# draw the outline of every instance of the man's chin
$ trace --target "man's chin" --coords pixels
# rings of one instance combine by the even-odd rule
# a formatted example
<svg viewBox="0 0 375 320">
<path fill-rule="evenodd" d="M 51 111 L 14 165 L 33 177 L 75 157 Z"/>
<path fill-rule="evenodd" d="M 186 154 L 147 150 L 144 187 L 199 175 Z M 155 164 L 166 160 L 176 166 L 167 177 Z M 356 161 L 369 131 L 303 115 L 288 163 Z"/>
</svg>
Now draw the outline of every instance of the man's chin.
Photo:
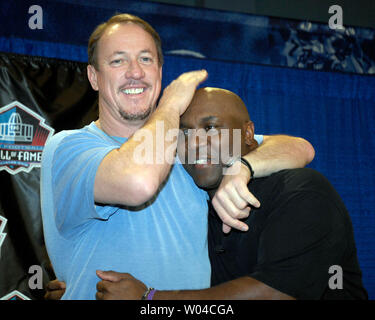
<svg viewBox="0 0 375 320">
<path fill-rule="evenodd" d="M 220 185 L 222 179 L 222 175 L 221 177 L 215 180 L 211 179 L 194 179 L 195 182 L 198 187 L 206 191 L 211 191 L 218 188 Z"/>
<path fill-rule="evenodd" d="M 120 111 L 120 113 L 121 117 L 125 120 L 132 121 L 142 121 L 148 119 L 151 114 L 152 110 L 151 106 L 150 108 L 149 108 L 143 112 L 135 113 L 129 113 L 124 111 Z"/>
</svg>

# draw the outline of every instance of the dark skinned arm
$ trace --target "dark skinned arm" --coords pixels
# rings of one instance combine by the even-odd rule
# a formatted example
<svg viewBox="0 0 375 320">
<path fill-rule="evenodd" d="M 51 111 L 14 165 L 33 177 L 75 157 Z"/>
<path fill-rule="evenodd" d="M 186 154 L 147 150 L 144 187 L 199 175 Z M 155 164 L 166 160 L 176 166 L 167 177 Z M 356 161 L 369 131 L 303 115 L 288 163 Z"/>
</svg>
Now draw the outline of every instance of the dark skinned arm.
<svg viewBox="0 0 375 320">
<path fill-rule="evenodd" d="M 154 295 L 153 300 L 292 300 L 294 298 L 268 286 L 265 284 L 253 278 L 246 276 L 206 289 L 196 290 L 157 291 Z M 120 273 L 112 271 L 101 271 L 96 274 L 103 280 L 97 283 L 97 290 L 96 298 L 104 300 L 113 300 L 117 299 L 124 300 L 139 300 L 147 289 L 146 285 L 129 274 L 125 273 Z"/>
<path fill-rule="evenodd" d="M 246 276 L 230 281 L 221 284 L 207 289 L 199 290 L 166 291 L 157 291 L 154 296 L 154 300 L 293 300 L 294 298 L 268 286 L 265 284 L 253 278 Z"/>
</svg>

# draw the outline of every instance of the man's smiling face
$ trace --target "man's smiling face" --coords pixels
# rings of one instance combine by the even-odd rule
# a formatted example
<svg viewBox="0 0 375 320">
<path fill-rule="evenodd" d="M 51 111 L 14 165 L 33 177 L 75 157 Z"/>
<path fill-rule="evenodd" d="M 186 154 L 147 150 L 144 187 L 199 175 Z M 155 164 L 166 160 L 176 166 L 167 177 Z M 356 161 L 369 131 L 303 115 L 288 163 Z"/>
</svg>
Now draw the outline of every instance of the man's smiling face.
<svg viewBox="0 0 375 320">
<path fill-rule="evenodd" d="M 180 123 L 181 134 L 178 143 L 178 154 L 186 170 L 192 177 L 197 185 L 205 189 L 214 189 L 220 184 L 223 174 L 223 170 L 230 159 L 238 156 L 249 151 L 249 146 L 246 142 L 245 135 L 250 135 L 253 140 L 253 127 L 248 115 L 247 110 L 242 101 L 238 96 L 231 92 L 223 89 L 213 88 L 202 88 L 197 91 L 191 103 L 181 118 Z M 235 129 L 240 132 L 240 136 L 234 136 Z M 249 133 L 249 124 L 252 129 Z"/>
<path fill-rule="evenodd" d="M 99 105 L 107 110 L 115 119 L 136 120 L 146 120 L 155 108 L 161 89 L 162 68 L 159 64 L 156 46 L 152 36 L 141 27 L 132 23 L 120 23 L 110 26 L 105 32 L 98 42 L 97 54 L 98 70 L 91 66 L 91 74 L 90 81 L 94 89 L 99 91 Z"/>
</svg>

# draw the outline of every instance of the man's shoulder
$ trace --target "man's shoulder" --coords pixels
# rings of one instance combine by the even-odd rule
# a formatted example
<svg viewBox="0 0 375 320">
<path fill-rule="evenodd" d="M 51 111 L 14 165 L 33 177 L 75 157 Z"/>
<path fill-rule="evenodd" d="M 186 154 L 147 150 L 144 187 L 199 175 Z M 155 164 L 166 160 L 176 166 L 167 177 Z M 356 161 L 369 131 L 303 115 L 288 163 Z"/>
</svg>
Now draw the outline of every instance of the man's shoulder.
<svg viewBox="0 0 375 320">
<path fill-rule="evenodd" d="M 82 128 L 69 130 L 63 130 L 53 135 L 47 142 L 45 148 L 47 152 L 54 152 L 59 146 L 64 145 L 70 145 L 86 143 L 90 141 L 93 143 L 101 143 L 110 144 L 101 133 L 100 130 L 95 127 L 93 123 Z"/>
<path fill-rule="evenodd" d="M 93 137 L 97 138 L 101 136 L 100 135 L 99 133 L 95 128 L 92 122 L 91 124 L 81 128 L 68 130 L 64 130 L 60 131 L 52 136 L 48 141 L 49 142 L 53 142 L 60 141 L 66 139 L 84 138 L 86 137 L 88 138 Z"/>
<path fill-rule="evenodd" d="M 298 169 L 290 169 L 281 171 L 264 178 L 256 179 L 251 183 L 249 183 L 248 188 L 261 203 L 262 205 L 259 211 L 269 218 L 269 222 L 274 221 L 279 222 L 285 220 L 287 229 L 292 227 L 287 221 L 291 220 L 300 222 L 301 226 L 306 224 L 320 226 L 321 230 L 332 227 L 338 223 L 345 225 L 344 221 L 348 222 L 348 212 L 341 198 L 327 179 L 320 173 L 315 170 L 308 168 L 302 168 Z M 254 209 L 255 213 L 258 210 Z"/>
<path fill-rule="evenodd" d="M 58 159 L 59 159 L 59 163 L 63 162 L 91 149 L 93 153 L 99 147 L 107 149 L 108 147 L 112 148 L 110 141 L 106 141 L 105 137 L 101 136 L 98 129 L 92 128 L 92 124 L 79 129 L 67 130 L 60 131 L 49 138 L 44 148 L 42 158 L 43 168 L 48 167 Z"/>
</svg>

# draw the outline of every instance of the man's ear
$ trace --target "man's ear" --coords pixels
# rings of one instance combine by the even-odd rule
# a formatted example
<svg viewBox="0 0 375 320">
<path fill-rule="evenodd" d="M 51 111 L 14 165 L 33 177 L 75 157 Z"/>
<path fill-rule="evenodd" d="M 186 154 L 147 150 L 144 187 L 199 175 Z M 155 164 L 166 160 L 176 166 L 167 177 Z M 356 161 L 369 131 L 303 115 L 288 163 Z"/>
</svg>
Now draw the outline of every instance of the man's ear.
<svg viewBox="0 0 375 320">
<path fill-rule="evenodd" d="M 162 80 L 162 76 L 163 72 L 162 74 L 163 66 L 160 66 L 159 70 L 160 76 L 160 80 Z"/>
<path fill-rule="evenodd" d="M 250 147 L 251 150 L 254 150 L 258 145 L 257 141 L 254 138 L 254 123 L 250 120 L 246 122 L 245 122 L 243 126 L 245 136 L 244 140 L 246 145 Z"/>
<path fill-rule="evenodd" d="M 93 90 L 98 91 L 97 76 L 97 72 L 94 66 L 92 65 L 88 65 L 87 68 L 87 73 L 88 79 L 93 89 Z"/>
</svg>

